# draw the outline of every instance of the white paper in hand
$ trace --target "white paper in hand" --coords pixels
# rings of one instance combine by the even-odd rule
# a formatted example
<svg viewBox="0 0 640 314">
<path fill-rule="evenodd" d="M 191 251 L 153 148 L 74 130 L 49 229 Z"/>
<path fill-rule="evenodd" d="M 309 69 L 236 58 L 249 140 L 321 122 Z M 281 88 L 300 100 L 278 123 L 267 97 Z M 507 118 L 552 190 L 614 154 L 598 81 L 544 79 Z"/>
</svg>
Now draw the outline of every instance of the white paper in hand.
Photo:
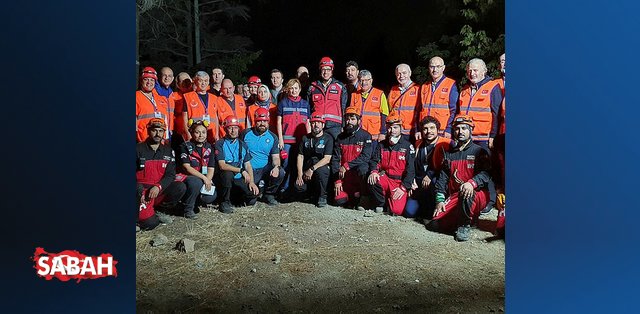
<svg viewBox="0 0 640 314">
<path fill-rule="evenodd" d="M 215 187 L 216 186 L 212 185 L 210 190 L 206 190 L 206 185 L 203 185 L 200 192 L 202 194 L 209 195 L 213 195 L 215 192 Z"/>
</svg>

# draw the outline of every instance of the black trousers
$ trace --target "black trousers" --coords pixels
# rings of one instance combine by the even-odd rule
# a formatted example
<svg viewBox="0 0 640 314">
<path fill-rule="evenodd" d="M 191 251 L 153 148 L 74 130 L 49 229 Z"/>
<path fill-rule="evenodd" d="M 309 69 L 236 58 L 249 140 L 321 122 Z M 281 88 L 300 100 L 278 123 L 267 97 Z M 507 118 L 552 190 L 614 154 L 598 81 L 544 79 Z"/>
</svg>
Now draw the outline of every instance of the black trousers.
<svg viewBox="0 0 640 314">
<path fill-rule="evenodd" d="M 254 182 L 257 186 L 260 180 L 262 180 L 265 182 L 264 193 L 266 195 L 275 195 L 279 187 L 283 181 L 285 176 L 285 170 L 280 166 L 279 171 L 278 177 L 275 178 L 270 175 L 270 173 L 274 167 L 270 164 L 262 168 L 256 169 L 253 170 L 254 174 Z"/>
<path fill-rule="evenodd" d="M 230 171 L 219 171 L 217 187 L 219 190 L 219 198 L 221 203 L 225 202 L 230 203 L 232 190 L 236 190 L 240 193 L 244 203 L 247 205 L 253 205 L 257 200 L 257 196 L 253 194 L 246 183 L 244 182 L 244 178 L 234 179 L 235 173 Z"/>
<path fill-rule="evenodd" d="M 154 210 L 158 211 L 169 212 L 174 210 L 185 193 L 186 191 L 186 185 L 182 182 L 173 181 L 167 188 L 161 190 L 158 197 L 162 197 L 161 202 L 157 203 L 154 203 Z M 141 229 L 146 230 L 151 230 L 161 223 L 160 222 L 156 214 L 146 219 L 138 222 Z M 137 183 L 137 197 L 138 203 L 141 198 L 145 190 L 153 186 Z M 140 205 L 136 206 L 136 221 L 137 219 L 137 210 Z"/>
<path fill-rule="evenodd" d="M 185 206 L 184 211 L 185 213 L 194 211 L 195 206 L 199 204 L 212 204 L 215 200 L 217 191 L 212 195 L 201 194 L 200 192 L 203 186 L 204 186 L 204 182 L 200 178 L 193 176 L 189 175 L 184 182 L 186 186 L 186 192 L 182 200 Z"/>
<path fill-rule="evenodd" d="M 303 185 L 299 186 L 294 183 L 296 193 L 301 194 L 305 193 L 315 198 L 327 197 L 327 193 L 330 173 L 330 169 L 328 165 L 326 165 L 319 168 L 314 171 L 310 181 L 305 181 Z M 308 166 L 307 168 L 303 168 L 303 172 L 310 168 Z"/>
</svg>

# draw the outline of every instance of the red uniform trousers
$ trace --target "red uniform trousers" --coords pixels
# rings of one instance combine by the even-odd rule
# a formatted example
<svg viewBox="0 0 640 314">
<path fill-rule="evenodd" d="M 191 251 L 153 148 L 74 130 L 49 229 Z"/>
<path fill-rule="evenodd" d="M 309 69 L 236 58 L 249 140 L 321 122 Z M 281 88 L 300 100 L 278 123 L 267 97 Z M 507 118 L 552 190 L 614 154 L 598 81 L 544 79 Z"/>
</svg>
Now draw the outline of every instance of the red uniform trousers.
<svg viewBox="0 0 640 314">
<path fill-rule="evenodd" d="M 401 198 L 395 201 L 392 197 L 394 193 L 393 190 L 402 186 L 402 180 L 389 178 L 387 175 L 381 175 L 378 182 L 373 187 L 372 191 L 374 195 L 378 202 L 382 199 L 384 199 L 387 206 L 392 213 L 398 215 L 402 215 L 407 201 L 407 192 L 405 192 Z"/>
<path fill-rule="evenodd" d="M 338 194 L 335 198 L 336 203 L 340 205 L 348 203 L 350 201 L 354 201 L 351 198 L 357 199 L 364 195 L 367 187 L 364 183 L 366 182 L 362 174 L 358 173 L 359 168 L 352 168 L 346 172 L 344 177 L 341 181 L 342 183 L 343 191 Z"/>
<path fill-rule="evenodd" d="M 477 220 L 481 210 L 485 208 L 489 199 L 489 191 L 485 189 L 486 190 L 475 191 L 473 196 L 467 200 L 463 200 L 462 201 L 458 191 L 452 194 L 445 200 L 445 211 L 438 214 L 432 219 L 438 222 L 439 231 L 445 233 L 454 232 L 456 228 L 462 224 L 471 224 L 476 220 Z"/>
</svg>

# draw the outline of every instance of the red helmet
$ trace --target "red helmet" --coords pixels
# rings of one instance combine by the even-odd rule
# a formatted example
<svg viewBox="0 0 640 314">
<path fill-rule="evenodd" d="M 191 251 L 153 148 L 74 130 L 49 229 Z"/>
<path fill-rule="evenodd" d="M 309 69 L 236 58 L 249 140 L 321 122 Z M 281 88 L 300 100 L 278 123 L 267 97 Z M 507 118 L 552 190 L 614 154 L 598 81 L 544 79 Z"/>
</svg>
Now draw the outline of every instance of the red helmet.
<svg viewBox="0 0 640 314">
<path fill-rule="evenodd" d="M 310 122 L 321 122 L 325 123 L 325 119 L 323 113 L 318 111 L 315 111 L 311 116 Z"/>
<path fill-rule="evenodd" d="M 146 67 L 142 70 L 141 79 L 146 78 L 152 78 L 155 80 L 157 80 L 157 73 L 155 69 L 151 67 Z"/>
<path fill-rule="evenodd" d="M 237 126 L 239 127 L 240 126 L 239 121 L 234 115 L 230 115 L 226 117 L 224 121 L 224 127 Z"/>
<path fill-rule="evenodd" d="M 251 76 L 248 80 L 248 85 L 252 86 L 259 85 L 262 83 L 260 78 L 257 76 Z"/>
<path fill-rule="evenodd" d="M 269 110 L 263 107 L 259 107 L 254 114 L 255 121 L 269 121 L 270 116 L 269 111 Z"/>
<path fill-rule="evenodd" d="M 334 63 L 332 59 L 328 57 L 324 57 L 320 60 L 319 67 L 321 68 L 327 66 L 329 66 L 333 71 L 334 67 Z"/>
<path fill-rule="evenodd" d="M 473 128 L 474 126 L 473 118 L 471 116 L 467 115 L 459 114 L 454 119 L 452 123 L 452 126 L 455 126 L 459 124 L 467 124 Z"/>
</svg>

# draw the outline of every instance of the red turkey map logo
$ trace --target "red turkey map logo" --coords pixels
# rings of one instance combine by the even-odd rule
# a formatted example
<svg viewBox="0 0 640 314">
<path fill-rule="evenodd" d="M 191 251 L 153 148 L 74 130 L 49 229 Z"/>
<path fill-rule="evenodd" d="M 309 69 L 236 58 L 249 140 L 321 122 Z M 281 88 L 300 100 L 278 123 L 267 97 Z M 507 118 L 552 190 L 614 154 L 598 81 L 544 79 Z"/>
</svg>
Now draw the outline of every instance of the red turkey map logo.
<svg viewBox="0 0 640 314">
<path fill-rule="evenodd" d="M 66 250 L 59 253 L 48 253 L 43 248 L 37 247 L 32 259 L 35 263 L 34 267 L 37 271 L 38 276 L 42 277 L 49 281 L 55 278 L 61 281 L 77 280 L 77 283 L 84 279 L 96 279 L 110 276 L 117 277 L 116 261 L 111 254 L 105 253 L 95 256 L 87 256 L 76 251 L 72 250 Z"/>
</svg>

